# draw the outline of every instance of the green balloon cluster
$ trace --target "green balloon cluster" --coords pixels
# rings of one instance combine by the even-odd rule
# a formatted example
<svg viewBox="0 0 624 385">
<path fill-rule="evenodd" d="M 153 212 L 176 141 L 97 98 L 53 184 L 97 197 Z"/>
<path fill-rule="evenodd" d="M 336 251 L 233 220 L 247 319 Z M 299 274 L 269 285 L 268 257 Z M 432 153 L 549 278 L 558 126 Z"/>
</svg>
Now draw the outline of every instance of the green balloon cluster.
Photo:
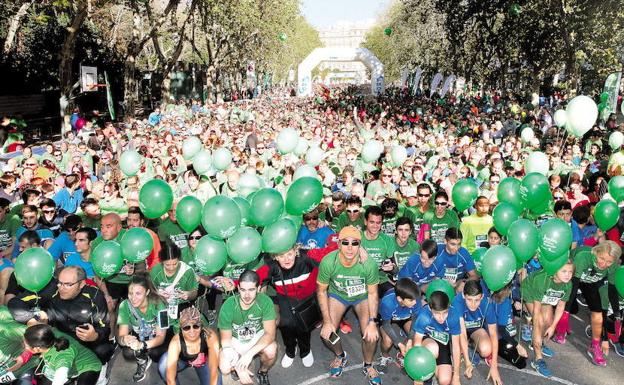
<svg viewBox="0 0 624 385">
<path fill-rule="evenodd" d="M 233 235 L 239 228 L 241 224 L 241 214 L 236 202 L 230 198 L 222 195 L 218 195 L 209 199 L 204 206 L 202 213 L 202 224 L 208 235 L 221 239 L 225 239 Z"/>
<path fill-rule="evenodd" d="M 101 278 L 107 278 L 119 272 L 123 263 L 122 252 L 120 244 L 114 241 L 103 241 L 92 251 L 90 261 L 94 270 L 95 274 Z"/>
<path fill-rule="evenodd" d="M 520 215 L 520 211 L 517 207 L 510 203 L 504 202 L 500 202 L 494 209 L 492 213 L 494 226 L 503 236 L 508 236 L 508 230 L 512 223 L 519 219 Z"/>
<path fill-rule="evenodd" d="M 239 209 L 241 216 L 241 226 L 245 226 L 252 223 L 250 221 L 251 210 L 251 206 L 249 202 L 249 201 L 244 198 L 240 197 L 235 197 L 231 199 L 233 199 L 237 205 Z"/>
<path fill-rule="evenodd" d="M 516 258 L 512 250 L 506 246 L 498 245 L 490 248 L 484 255 L 482 265 L 482 276 L 487 285 L 490 290 L 495 291 L 499 290 L 506 286 L 513 278 L 516 270 Z"/>
<path fill-rule="evenodd" d="M 260 254 L 262 247 L 262 237 L 256 230 L 250 227 L 241 227 L 227 240 L 226 245 L 227 253 L 231 260 L 237 264 L 246 264 L 256 259 Z"/>
<path fill-rule="evenodd" d="M 570 249 L 572 242 L 572 234 L 571 227 L 563 220 L 556 217 L 545 222 L 541 227 L 539 231 L 540 237 L 540 253 L 542 257 L 550 261 L 554 260 Z"/>
<path fill-rule="evenodd" d="M 431 294 L 437 291 L 441 291 L 447 295 L 451 304 L 455 296 L 455 291 L 453 286 L 447 281 L 443 279 L 436 279 L 431 281 L 428 286 L 426 292 L 426 297 L 429 302 Z"/>
<path fill-rule="evenodd" d="M 497 197 L 500 202 L 504 202 L 510 204 L 514 206 L 521 211 L 523 207 L 521 198 L 520 193 L 521 181 L 512 177 L 508 177 L 501 180 L 497 190 Z"/>
<path fill-rule="evenodd" d="M 452 200 L 454 205 L 457 210 L 461 212 L 467 209 L 472 206 L 475 202 L 478 196 L 478 189 L 476 185 L 473 181 L 466 179 L 462 179 L 457 182 L 453 187 L 452 192 Z"/>
<path fill-rule="evenodd" d="M 522 263 L 525 263 L 531 259 L 538 251 L 540 240 L 539 232 L 534 223 L 526 219 L 519 219 L 511 224 L 511 225 L 508 229 L 508 245 L 513 252 L 517 260 Z"/>
<path fill-rule="evenodd" d="M 173 192 L 168 183 L 160 179 L 152 179 L 143 185 L 139 193 L 139 207 L 146 217 L 152 219 L 158 218 L 167 212 L 172 207 L 173 201 Z"/>
<path fill-rule="evenodd" d="M 619 219 L 620 214 L 620 210 L 618 206 L 615 202 L 606 199 L 602 200 L 596 204 L 594 216 L 596 224 L 601 230 L 605 231 L 609 230 L 614 227 L 617 223 Z"/>
<path fill-rule="evenodd" d="M 123 258 L 129 262 L 133 263 L 137 263 L 145 260 L 153 250 L 153 238 L 147 230 L 143 228 L 138 227 L 136 228 L 132 228 L 126 231 L 121 240 L 120 243 Z"/>
<path fill-rule="evenodd" d="M 26 250 L 19 254 L 15 262 L 14 271 L 15 277 L 18 285 L 32 292 L 37 292 L 45 287 L 52 279 L 54 271 L 54 260 L 48 251 L 41 247 L 35 247 Z"/>
<path fill-rule="evenodd" d="M 426 381 L 433 377 L 437 366 L 435 357 L 425 346 L 413 346 L 406 354 L 404 358 L 404 367 L 408 375 L 412 380 L 421 382 Z"/>
<path fill-rule="evenodd" d="M 323 187 L 321 183 L 318 179 L 310 177 L 301 177 L 292 183 L 287 192 L 286 199 L 286 210 L 289 214 L 296 215 L 301 215 L 311 211 L 320 203 L 323 197 Z"/>
<path fill-rule="evenodd" d="M 224 267 L 227 261 L 227 253 L 226 246 L 223 240 L 217 239 L 207 235 L 199 240 L 196 246 L 195 264 L 200 271 L 205 275 L 211 275 L 216 273 Z"/>
<path fill-rule="evenodd" d="M 289 218 L 282 218 L 264 228 L 262 232 L 262 249 L 268 253 L 277 254 L 285 252 L 291 249 L 294 245 L 297 238 L 298 228 Z"/>
<path fill-rule="evenodd" d="M 284 208 L 284 202 L 281 194 L 275 188 L 264 188 L 257 191 L 254 195 L 251 201 L 250 210 L 251 213 L 250 218 L 252 224 L 262 227 L 264 227 L 276 221 L 282 215 Z"/>
</svg>

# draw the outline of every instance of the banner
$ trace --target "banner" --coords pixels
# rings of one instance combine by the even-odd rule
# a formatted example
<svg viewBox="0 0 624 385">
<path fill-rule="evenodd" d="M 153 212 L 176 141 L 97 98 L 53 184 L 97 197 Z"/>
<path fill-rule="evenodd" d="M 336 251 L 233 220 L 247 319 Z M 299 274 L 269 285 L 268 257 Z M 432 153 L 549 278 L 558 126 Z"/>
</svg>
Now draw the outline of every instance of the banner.
<svg viewBox="0 0 624 385">
<path fill-rule="evenodd" d="M 111 120 L 115 120 L 115 115 L 114 104 L 112 96 L 112 93 L 109 81 L 107 76 L 107 72 L 105 71 L 104 73 L 106 86 L 107 100 L 108 108 L 111 119 Z"/>
<path fill-rule="evenodd" d="M 442 80 L 443 76 L 441 73 L 437 73 L 432 80 L 430 88 L 430 98 L 431 98 L 440 84 Z"/>
<path fill-rule="evenodd" d="M 419 88 L 421 76 L 422 74 L 422 69 L 419 67 L 418 67 L 415 74 L 414 78 L 413 83 L 412 95 L 416 95 Z"/>
<path fill-rule="evenodd" d="M 615 113 L 617 108 L 617 102 L 620 86 L 622 72 L 616 72 L 609 74 L 605 81 L 603 89 L 603 93 L 608 93 L 609 97 L 605 108 L 603 114 L 605 121 L 611 113 Z"/>
<path fill-rule="evenodd" d="M 407 68 L 403 68 L 401 74 L 400 83 L 400 87 L 402 88 L 406 86 L 409 73 L 409 71 Z"/>
<path fill-rule="evenodd" d="M 456 76 L 452 74 L 450 75 L 449 75 L 444 83 L 444 84 L 440 93 L 440 98 L 444 98 L 445 94 L 448 92 L 451 87 L 453 83 L 456 79 Z"/>
</svg>

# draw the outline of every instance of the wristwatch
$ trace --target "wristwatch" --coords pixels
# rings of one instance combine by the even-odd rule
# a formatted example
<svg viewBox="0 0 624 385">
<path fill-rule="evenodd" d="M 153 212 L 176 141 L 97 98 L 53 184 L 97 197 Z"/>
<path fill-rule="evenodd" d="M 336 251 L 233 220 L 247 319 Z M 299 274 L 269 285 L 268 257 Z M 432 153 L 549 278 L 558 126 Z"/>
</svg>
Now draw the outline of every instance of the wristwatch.
<svg viewBox="0 0 624 385">
<path fill-rule="evenodd" d="M 376 322 L 376 318 L 374 317 L 370 317 L 368 321 L 369 323 L 372 322 Z"/>
</svg>

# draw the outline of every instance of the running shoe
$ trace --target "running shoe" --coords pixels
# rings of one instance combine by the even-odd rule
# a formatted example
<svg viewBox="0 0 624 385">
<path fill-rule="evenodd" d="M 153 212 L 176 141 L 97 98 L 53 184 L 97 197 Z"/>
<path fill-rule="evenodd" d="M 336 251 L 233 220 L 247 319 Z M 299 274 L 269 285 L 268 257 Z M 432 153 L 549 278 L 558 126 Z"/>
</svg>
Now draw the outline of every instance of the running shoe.
<svg viewBox="0 0 624 385">
<path fill-rule="evenodd" d="M 576 299 L 578 304 L 584 307 L 587 307 L 587 302 L 582 293 L 580 289 L 578 289 Z"/>
<path fill-rule="evenodd" d="M 281 366 L 284 368 L 288 368 L 292 365 L 294 361 L 294 357 L 290 357 L 286 354 L 285 353 L 281 361 Z"/>
<path fill-rule="evenodd" d="M 612 346 L 613 344 L 614 350 L 619 356 L 624 357 L 624 344 L 617 342 L 611 341 Z"/>
<path fill-rule="evenodd" d="M 542 347 L 542 353 L 544 357 L 550 358 L 554 356 L 555 354 L 555 352 L 550 348 L 543 344 Z M 534 349 L 533 344 L 529 345 L 529 349 L 533 351 Z"/>
<path fill-rule="evenodd" d="M 591 339 L 592 338 L 592 334 L 591 325 L 587 325 L 585 329 L 585 333 L 587 337 Z"/>
<path fill-rule="evenodd" d="M 268 376 L 268 372 L 257 371 L 258 379 L 258 384 L 261 385 L 270 385 L 269 379 Z"/>
<path fill-rule="evenodd" d="M 388 371 L 388 365 L 394 363 L 394 358 L 387 356 L 385 356 L 381 355 L 378 363 L 375 367 L 376 370 L 381 374 L 386 374 Z"/>
<path fill-rule="evenodd" d="M 587 353 L 591 357 L 593 365 L 602 366 L 606 366 L 607 364 L 602 351 L 600 341 L 592 340 L 588 348 Z"/>
<path fill-rule="evenodd" d="M 395 362 L 397 366 L 401 369 L 405 368 L 404 367 L 404 356 L 400 351 L 396 353 L 396 358 Z"/>
<path fill-rule="evenodd" d="M 352 327 L 350 323 L 345 320 L 341 321 L 339 328 L 342 333 L 344 334 L 348 334 L 352 332 Z"/>
<path fill-rule="evenodd" d="M 146 357 L 141 357 L 140 359 L 138 356 L 136 360 L 137 364 L 137 368 L 135 373 L 133 377 L 134 382 L 139 382 L 144 380 L 147 375 L 147 371 L 150 366 L 152 362 L 151 358 L 150 357 L 146 355 Z"/>
<path fill-rule="evenodd" d="M 551 371 L 548 368 L 544 359 L 538 359 L 540 360 L 533 361 L 531 362 L 531 366 L 536 372 L 545 377 L 551 377 L 552 375 Z"/>
<path fill-rule="evenodd" d="M 367 378 L 369 385 L 380 385 L 382 384 L 382 380 L 380 376 L 379 377 L 379 373 L 372 365 L 370 366 L 364 366 L 363 368 L 363 372 Z"/>
<path fill-rule="evenodd" d="M 345 351 L 343 357 L 336 356 L 335 358 L 330 365 L 330 377 L 335 378 L 341 377 L 344 367 L 348 364 L 347 355 Z"/>
<path fill-rule="evenodd" d="M 521 337 L 523 341 L 527 342 L 531 342 L 532 340 L 532 327 L 529 325 L 522 325 L 521 330 Z"/>
<path fill-rule="evenodd" d="M 310 351 L 306 356 L 302 357 L 302 362 L 304 367 L 311 367 L 314 363 L 314 357 L 312 351 Z"/>
<path fill-rule="evenodd" d="M 552 337 L 552 341 L 558 344 L 565 344 L 566 342 L 566 334 L 564 333 L 554 333 L 556 334 Z"/>
</svg>

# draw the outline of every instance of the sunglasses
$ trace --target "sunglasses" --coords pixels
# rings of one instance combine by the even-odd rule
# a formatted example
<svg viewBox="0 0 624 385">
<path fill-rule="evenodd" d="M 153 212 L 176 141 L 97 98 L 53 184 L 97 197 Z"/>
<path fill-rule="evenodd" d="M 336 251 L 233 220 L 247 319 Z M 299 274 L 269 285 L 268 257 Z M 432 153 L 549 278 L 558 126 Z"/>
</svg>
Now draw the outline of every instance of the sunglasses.
<svg viewBox="0 0 624 385">
<path fill-rule="evenodd" d="M 436 201 L 435 204 L 437 206 L 446 206 L 448 202 L 440 201 Z"/>
<path fill-rule="evenodd" d="M 556 200 L 562 200 L 565 198 L 562 196 L 554 196 L 553 199 Z"/>
<path fill-rule="evenodd" d="M 192 329 L 197 330 L 201 328 L 201 325 L 197 324 L 192 324 L 194 325 L 187 325 L 183 327 L 182 328 L 183 331 L 190 331 Z"/>
<path fill-rule="evenodd" d="M 361 211 L 358 209 L 349 209 L 345 210 L 349 213 L 355 214 L 353 213 L 358 213 Z"/>
<path fill-rule="evenodd" d="M 393 175 L 391 174 L 382 174 L 383 177 L 390 177 Z"/>
<path fill-rule="evenodd" d="M 54 213 L 55 211 L 55 209 L 46 209 L 41 211 L 45 212 L 43 213 Z"/>
<path fill-rule="evenodd" d="M 189 239 L 192 240 L 198 240 L 202 238 L 202 236 L 190 236 Z"/>
<path fill-rule="evenodd" d="M 418 194 L 419 197 L 429 197 L 432 195 L 430 194 Z"/>
<path fill-rule="evenodd" d="M 347 240 L 343 240 L 342 242 L 341 240 L 341 245 L 346 246 L 350 246 L 348 245 L 354 246 L 358 246 L 360 245 L 360 241 L 355 240 L 350 242 Z"/>
<path fill-rule="evenodd" d="M 304 221 L 317 220 L 318 220 L 319 217 L 317 216 L 313 217 L 310 217 L 304 218 Z"/>
</svg>

